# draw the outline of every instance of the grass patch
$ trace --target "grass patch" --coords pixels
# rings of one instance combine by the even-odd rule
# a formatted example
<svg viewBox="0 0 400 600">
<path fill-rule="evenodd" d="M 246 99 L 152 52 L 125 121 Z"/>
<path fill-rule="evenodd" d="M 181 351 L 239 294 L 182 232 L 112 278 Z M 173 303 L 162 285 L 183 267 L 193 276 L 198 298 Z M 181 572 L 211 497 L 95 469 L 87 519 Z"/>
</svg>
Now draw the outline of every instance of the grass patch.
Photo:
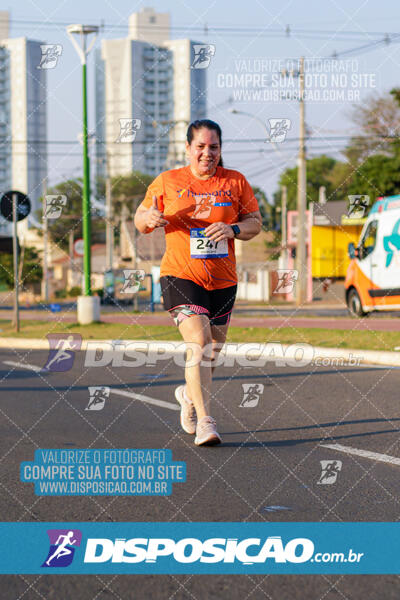
<svg viewBox="0 0 400 600">
<path fill-rule="evenodd" d="M 279 342 L 288 344 L 302 342 L 324 347 L 332 347 L 386 351 L 394 351 L 394 348 L 400 346 L 400 332 L 386 331 L 357 331 L 337 329 L 309 328 L 273 328 L 251 327 L 247 328 L 235 327 L 230 327 L 227 342 Z M 158 340 L 182 340 L 179 332 L 175 326 L 146 326 L 111 323 L 100 323 L 83 326 L 72 323 L 43 322 L 30 320 L 21 321 L 21 330 L 17 335 L 9 320 L 0 320 L 0 337 L 31 338 L 46 338 L 47 333 L 80 333 L 84 339 L 135 339 Z"/>
</svg>

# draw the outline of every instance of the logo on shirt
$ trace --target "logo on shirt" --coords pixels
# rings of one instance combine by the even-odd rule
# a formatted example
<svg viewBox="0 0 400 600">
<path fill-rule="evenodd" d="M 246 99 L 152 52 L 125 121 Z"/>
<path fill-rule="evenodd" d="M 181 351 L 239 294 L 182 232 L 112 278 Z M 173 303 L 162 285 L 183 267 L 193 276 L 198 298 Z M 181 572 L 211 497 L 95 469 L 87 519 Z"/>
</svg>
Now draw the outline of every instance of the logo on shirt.
<svg viewBox="0 0 400 600">
<path fill-rule="evenodd" d="M 201 194 L 194 197 L 196 204 L 195 208 L 192 215 L 192 218 L 206 219 L 210 216 L 211 210 L 215 204 L 215 197 L 213 197 L 208 194 Z"/>
<path fill-rule="evenodd" d="M 232 201 L 220 201 L 220 197 L 223 200 L 226 196 L 229 200 L 231 197 L 231 190 L 219 190 L 202 194 L 197 194 L 186 188 L 182 188 L 177 190 L 178 199 L 184 197 L 191 198 L 195 201 L 195 207 L 191 218 L 202 219 L 207 219 L 210 215 L 213 207 L 223 207 L 232 205 Z"/>
</svg>

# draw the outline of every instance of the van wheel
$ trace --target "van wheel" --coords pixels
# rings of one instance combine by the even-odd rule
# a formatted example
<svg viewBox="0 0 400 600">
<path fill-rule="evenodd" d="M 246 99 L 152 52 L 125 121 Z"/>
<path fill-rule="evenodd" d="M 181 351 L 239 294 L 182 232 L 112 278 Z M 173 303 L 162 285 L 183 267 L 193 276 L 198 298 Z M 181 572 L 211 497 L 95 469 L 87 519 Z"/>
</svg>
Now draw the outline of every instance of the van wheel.
<svg viewBox="0 0 400 600">
<path fill-rule="evenodd" d="M 357 290 L 353 288 L 350 291 L 347 297 L 347 303 L 348 309 L 351 315 L 357 317 L 363 317 L 367 315 L 363 310 L 361 301 Z"/>
</svg>

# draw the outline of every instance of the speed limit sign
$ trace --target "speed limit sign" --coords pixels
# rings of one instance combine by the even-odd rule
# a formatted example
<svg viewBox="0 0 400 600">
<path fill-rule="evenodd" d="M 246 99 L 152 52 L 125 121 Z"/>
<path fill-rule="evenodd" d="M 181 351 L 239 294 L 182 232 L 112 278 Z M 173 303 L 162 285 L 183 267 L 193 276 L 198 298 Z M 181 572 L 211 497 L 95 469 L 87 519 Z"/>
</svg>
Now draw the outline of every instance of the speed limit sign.
<svg viewBox="0 0 400 600">
<path fill-rule="evenodd" d="M 82 257 L 84 254 L 84 243 L 82 238 L 75 240 L 74 245 L 74 254 L 77 256 Z"/>
</svg>

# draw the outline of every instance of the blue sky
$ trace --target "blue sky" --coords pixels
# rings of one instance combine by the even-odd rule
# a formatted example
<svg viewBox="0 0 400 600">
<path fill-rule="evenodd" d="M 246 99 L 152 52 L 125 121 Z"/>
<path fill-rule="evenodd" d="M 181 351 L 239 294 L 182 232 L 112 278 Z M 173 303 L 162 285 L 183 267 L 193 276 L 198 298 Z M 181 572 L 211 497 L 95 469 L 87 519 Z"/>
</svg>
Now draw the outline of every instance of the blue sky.
<svg viewBox="0 0 400 600">
<path fill-rule="evenodd" d="M 306 104 L 306 121 L 314 139 L 307 145 L 312 156 L 324 152 L 338 158 L 344 141 L 324 139 L 331 137 L 345 137 L 356 131 L 349 120 L 349 113 L 354 99 L 356 107 L 362 105 L 368 95 L 385 93 L 399 84 L 400 44 L 393 43 L 377 47 L 374 51 L 361 51 L 353 55 L 339 56 L 343 90 L 340 95 L 337 83 L 339 75 L 332 76 L 332 61 L 317 63 L 315 58 L 323 58 L 382 39 L 384 33 L 394 33 L 400 14 L 398 3 L 393 0 L 374 1 L 346 0 L 303 1 L 250 0 L 236 3 L 226 0 L 196 2 L 192 0 L 133 2 L 125 0 L 99 0 L 95 2 L 20 0 L 13 7 L 2 6 L 11 13 L 11 37 L 25 36 L 45 42 L 63 44 L 63 53 L 56 68 L 48 71 L 48 140 L 76 140 L 81 127 L 81 72 L 78 58 L 65 32 L 64 23 L 105 23 L 104 37 L 122 37 L 126 35 L 129 15 L 145 6 L 170 13 L 172 26 L 188 28 L 186 33 L 172 31 L 171 38 L 187 37 L 215 45 L 216 50 L 208 69 L 208 116 L 221 123 L 224 138 L 225 164 L 243 172 L 253 184 L 262 187 L 270 198 L 277 187 L 278 174 L 287 166 L 293 167 L 296 163 L 298 128 L 298 102 L 294 100 L 270 99 L 272 83 L 262 87 L 264 96 L 260 99 L 254 94 L 260 84 L 255 75 L 262 72 L 270 83 L 276 70 L 290 59 L 296 60 L 302 55 L 309 59 L 310 100 Z M 50 147 L 49 172 L 50 184 L 81 173 L 80 147 L 77 143 L 68 156 L 56 146 Z M 253 118 L 231 114 L 228 109 L 233 106 L 238 110 L 250 113 L 267 124 L 269 119 L 289 119 L 291 124 L 285 141 L 276 145 L 278 152 L 265 142 L 265 129 L 260 122 Z M 89 130 L 94 129 L 94 101 L 93 62 L 89 60 Z M 234 76 L 248 73 L 249 88 L 239 85 L 231 87 Z M 234 32 L 212 32 L 212 26 L 236 28 Z M 290 80 L 280 80 L 277 89 L 281 90 Z M 325 88 L 329 100 L 318 98 Z M 233 102 L 227 102 L 234 92 L 237 99 Z M 283 35 L 288 24 L 291 35 Z M 244 90 L 250 93 L 245 100 Z M 201 26 L 201 31 L 190 29 Z"/>
</svg>

